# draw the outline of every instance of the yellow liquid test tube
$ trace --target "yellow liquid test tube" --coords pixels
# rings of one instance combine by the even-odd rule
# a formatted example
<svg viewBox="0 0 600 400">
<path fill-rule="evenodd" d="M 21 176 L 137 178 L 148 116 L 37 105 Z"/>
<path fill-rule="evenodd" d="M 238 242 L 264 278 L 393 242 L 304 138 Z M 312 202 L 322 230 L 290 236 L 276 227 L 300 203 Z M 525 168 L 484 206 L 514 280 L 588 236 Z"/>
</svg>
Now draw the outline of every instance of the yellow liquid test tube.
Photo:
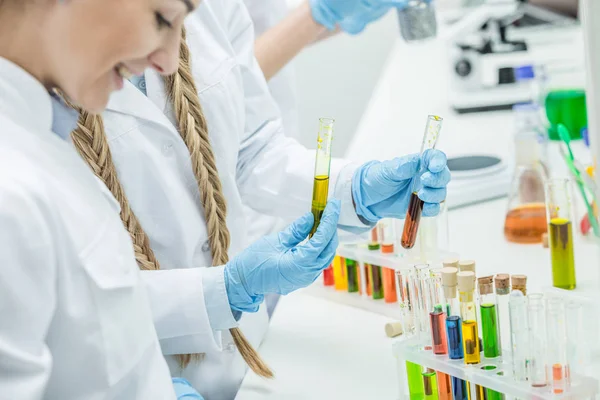
<svg viewBox="0 0 600 400">
<path fill-rule="evenodd" d="M 316 160 L 315 165 L 314 181 L 312 203 L 311 211 L 314 216 L 314 224 L 308 238 L 313 236 L 317 229 L 326 206 L 328 197 L 330 167 L 331 159 L 331 148 L 333 137 L 333 133 L 334 119 L 328 118 L 319 118 L 319 128 L 317 140 Z"/>
<path fill-rule="evenodd" d="M 474 300 L 474 288 L 475 284 L 474 279 L 475 274 L 471 271 L 458 273 L 458 286 L 460 303 L 461 317 L 463 320 L 462 326 L 464 358 L 466 364 L 478 364 L 481 360 L 479 339 L 476 308 Z"/>
<path fill-rule="evenodd" d="M 346 291 L 348 288 L 348 279 L 346 271 L 345 259 L 336 254 L 333 262 L 334 284 L 335 289 L 339 291 Z"/>
</svg>

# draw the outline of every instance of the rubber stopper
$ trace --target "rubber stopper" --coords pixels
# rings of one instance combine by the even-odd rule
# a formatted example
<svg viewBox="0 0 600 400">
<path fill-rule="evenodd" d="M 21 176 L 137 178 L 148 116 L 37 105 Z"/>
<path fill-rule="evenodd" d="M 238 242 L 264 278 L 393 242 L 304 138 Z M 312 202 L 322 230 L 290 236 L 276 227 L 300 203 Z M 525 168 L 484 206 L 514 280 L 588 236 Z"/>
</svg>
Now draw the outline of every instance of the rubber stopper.
<svg viewBox="0 0 600 400">
<path fill-rule="evenodd" d="M 388 337 L 392 338 L 400 335 L 403 333 L 402 324 L 401 322 L 390 322 L 392 323 L 387 323 L 385 326 L 385 332 Z"/>
</svg>

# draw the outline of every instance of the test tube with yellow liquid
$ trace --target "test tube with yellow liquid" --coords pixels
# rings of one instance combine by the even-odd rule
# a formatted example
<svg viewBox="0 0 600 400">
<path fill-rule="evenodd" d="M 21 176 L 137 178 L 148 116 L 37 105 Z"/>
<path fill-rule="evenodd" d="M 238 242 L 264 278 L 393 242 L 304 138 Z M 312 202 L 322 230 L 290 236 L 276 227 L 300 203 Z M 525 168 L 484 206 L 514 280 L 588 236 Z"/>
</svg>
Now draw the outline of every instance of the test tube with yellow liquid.
<svg viewBox="0 0 600 400">
<path fill-rule="evenodd" d="M 313 236 L 317 229 L 326 206 L 328 198 L 329 181 L 331 158 L 331 152 L 333 133 L 334 119 L 330 118 L 319 118 L 319 128 L 317 140 L 317 144 L 315 168 L 312 204 L 311 210 L 314 216 L 314 224 L 308 238 Z"/>
<path fill-rule="evenodd" d="M 474 280 L 475 274 L 469 271 L 458 273 L 458 286 L 462 324 L 462 335 L 464 356 L 465 364 L 478 364 L 481 360 L 476 307 L 474 299 L 474 294 L 475 284 Z"/>
<path fill-rule="evenodd" d="M 545 186 L 547 219 L 549 224 L 549 246 L 551 251 L 551 255 L 553 286 L 558 288 L 570 290 L 575 289 L 576 283 L 573 236 L 573 220 L 569 187 L 569 181 L 566 179 L 552 179 L 547 181 Z"/>
<path fill-rule="evenodd" d="M 414 247 L 416 241 L 422 210 L 425 203 L 418 196 L 418 191 L 420 188 L 420 177 L 425 171 L 425 165 L 420 165 L 419 175 L 413 182 L 412 192 L 405 220 L 404 228 L 401 240 L 402 247 L 406 249 L 410 249 Z M 436 147 L 443 121 L 441 117 L 429 114 L 420 152 L 421 156 L 427 149 L 433 149 Z"/>
</svg>

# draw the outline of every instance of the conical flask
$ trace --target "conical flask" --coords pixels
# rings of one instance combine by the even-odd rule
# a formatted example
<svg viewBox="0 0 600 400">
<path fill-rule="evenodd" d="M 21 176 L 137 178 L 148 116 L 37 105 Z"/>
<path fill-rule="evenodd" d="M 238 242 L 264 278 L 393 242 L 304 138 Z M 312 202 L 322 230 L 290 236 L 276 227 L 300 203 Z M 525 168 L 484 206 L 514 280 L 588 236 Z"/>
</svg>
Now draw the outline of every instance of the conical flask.
<svg viewBox="0 0 600 400">
<path fill-rule="evenodd" d="M 545 210 L 544 182 L 547 177 L 546 156 L 547 139 L 542 130 L 542 125 L 539 115 L 539 107 L 532 104 L 520 104 L 513 107 L 516 132 L 514 137 L 515 153 L 515 168 L 508 200 L 508 209 L 505 220 L 504 232 L 507 240 L 511 242 L 526 244 L 542 242 L 542 235 L 547 232 L 547 224 Z"/>
</svg>

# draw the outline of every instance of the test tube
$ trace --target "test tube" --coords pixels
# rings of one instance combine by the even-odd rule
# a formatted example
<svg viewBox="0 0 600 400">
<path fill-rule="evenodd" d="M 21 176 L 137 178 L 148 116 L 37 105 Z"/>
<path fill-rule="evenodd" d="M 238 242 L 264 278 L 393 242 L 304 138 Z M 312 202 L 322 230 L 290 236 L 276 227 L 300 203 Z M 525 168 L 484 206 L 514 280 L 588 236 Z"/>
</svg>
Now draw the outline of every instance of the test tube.
<svg viewBox="0 0 600 400">
<path fill-rule="evenodd" d="M 331 153 L 333 134 L 334 119 L 330 118 L 319 118 L 319 128 L 317 140 L 316 160 L 315 165 L 314 181 L 312 203 L 311 211 L 314 217 L 314 222 L 312 230 L 309 234 L 309 238 L 313 236 L 317 229 L 326 206 L 329 188 L 329 179 L 331 159 Z"/>
<path fill-rule="evenodd" d="M 458 272 L 458 285 L 462 324 L 462 335 L 465 364 L 478 364 L 481 360 L 478 327 L 476 313 L 476 306 L 474 300 L 474 273 L 470 271 Z"/>
<path fill-rule="evenodd" d="M 421 292 L 419 278 L 415 267 L 405 271 L 404 279 L 409 288 L 408 290 L 409 300 L 411 305 L 412 315 L 413 331 L 417 338 L 421 340 L 422 336 L 420 322 L 420 311 L 421 307 L 420 294 Z M 410 398 L 413 399 L 424 399 L 424 388 L 422 376 L 422 367 L 419 365 L 406 360 L 406 368 L 409 388 Z"/>
<path fill-rule="evenodd" d="M 457 278 L 458 270 L 453 267 L 446 267 L 442 269 L 442 280 L 445 302 L 447 306 L 447 311 L 446 326 L 448 343 L 449 357 L 451 359 L 461 359 L 464 357 L 462 343 L 462 325 L 459 305 L 457 297 Z"/>
<path fill-rule="evenodd" d="M 378 224 L 380 228 L 379 233 L 379 238 L 381 246 L 381 252 L 387 254 L 393 254 L 394 252 L 395 231 L 394 224 L 392 220 L 388 218 L 385 218 L 380 220 Z"/>
<path fill-rule="evenodd" d="M 424 394 L 424 400 L 439 400 L 438 393 L 438 388 L 436 376 L 436 372 L 429 368 L 424 372 L 422 374 L 423 378 Z"/>
<path fill-rule="evenodd" d="M 547 304 L 547 345 L 548 343 L 547 354 L 548 359 L 547 368 L 547 376 L 551 378 L 552 388 L 553 394 L 561 394 L 565 392 L 569 384 L 569 370 L 567 362 L 567 338 L 565 318 L 565 308 L 564 301 L 560 298 L 549 298 Z"/>
<path fill-rule="evenodd" d="M 545 183 L 547 220 L 549 221 L 549 242 L 551 253 L 553 286 L 563 289 L 571 290 L 576 288 L 576 281 L 573 238 L 573 234 L 571 204 L 569 189 L 569 181 L 566 179 L 550 179 Z"/>
<path fill-rule="evenodd" d="M 490 358 L 494 358 L 500 356 L 501 354 L 498 331 L 497 309 L 496 298 L 493 286 L 493 276 L 486 276 L 478 279 L 479 286 L 480 308 L 484 353 L 485 357 Z"/>
<path fill-rule="evenodd" d="M 447 305 L 445 302 L 442 280 L 442 274 L 443 268 L 430 268 L 430 320 L 433 350 L 434 354 L 443 355 L 448 354 L 448 347 L 446 327 Z M 451 377 L 445 373 L 437 371 L 436 373 L 438 388 L 439 400 L 452 400 L 452 390 Z"/>
<path fill-rule="evenodd" d="M 381 231 L 380 229 L 381 252 L 385 254 L 394 254 L 394 246 L 395 234 L 393 221 L 389 219 L 383 219 L 380 221 Z M 394 303 L 397 301 L 397 297 L 395 281 L 395 270 L 384 267 L 382 269 L 382 275 L 384 298 L 386 303 Z"/>
<path fill-rule="evenodd" d="M 530 353 L 529 341 L 528 299 L 520 290 L 513 290 L 510 295 L 509 303 L 510 313 L 511 349 L 512 354 L 513 372 L 514 379 L 519 382 L 524 382 L 528 380 L 529 376 L 528 365 L 529 367 L 529 351 Z"/>
<path fill-rule="evenodd" d="M 496 274 L 494 281 L 495 284 L 498 315 L 499 343 L 500 351 L 510 345 L 510 333 L 509 310 L 510 279 L 509 274 Z"/>
<path fill-rule="evenodd" d="M 349 259 L 345 259 L 346 269 L 348 280 L 348 292 L 353 293 L 359 292 L 359 278 L 360 274 L 358 268 L 359 268 L 358 263 L 354 260 Z"/>
<path fill-rule="evenodd" d="M 401 321 L 403 326 L 404 334 L 414 334 L 415 332 L 413 307 L 410 300 L 410 289 L 412 268 L 403 268 L 395 271 L 399 304 L 401 312 Z"/>
<path fill-rule="evenodd" d="M 332 286 L 334 285 L 334 281 L 333 266 L 331 263 L 323 272 L 323 280 L 324 286 Z"/>
<path fill-rule="evenodd" d="M 511 277 L 512 291 L 516 290 L 521 291 L 524 296 L 528 295 L 527 294 L 527 276 L 525 275 L 512 275 Z"/>
<path fill-rule="evenodd" d="M 347 273 L 345 265 L 345 261 L 343 257 L 336 255 L 333 262 L 334 286 L 336 290 L 340 291 L 344 291 L 348 289 L 348 280 Z"/>
<path fill-rule="evenodd" d="M 462 330 L 462 324 L 460 316 L 460 310 L 457 295 L 457 277 L 458 269 L 454 267 L 444 267 L 441 272 L 443 292 L 447 315 L 446 322 L 446 331 L 448 343 L 449 359 L 463 359 Z M 469 397 L 468 386 L 467 382 L 455 377 L 451 377 L 452 391 L 453 400 L 467 400 Z M 458 259 L 455 263 L 448 263 L 444 262 L 444 265 L 458 265 Z"/>
<path fill-rule="evenodd" d="M 567 355 L 568 371 L 567 375 L 572 384 L 576 384 L 577 377 L 585 374 L 585 370 L 590 352 L 584 334 L 586 331 L 583 321 L 582 307 L 581 303 L 574 301 L 569 301 L 566 305 L 567 349 Z"/>
<path fill-rule="evenodd" d="M 370 282 L 372 290 L 372 298 L 375 300 L 383 299 L 384 297 L 383 287 L 382 266 L 370 265 L 370 270 L 371 274 L 370 278 Z"/>
<path fill-rule="evenodd" d="M 429 317 L 430 321 L 433 347 L 433 352 L 436 354 L 448 354 L 448 349 L 446 327 L 447 306 L 444 302 L 444 296 L 442 286 L 442 268 L 430 268 L 430 304 Z"/>
<path fill-rule="evenodd" d="M 429 312 L 430 308 L 429 304 L 430 298 L 429 292 L 430 288 L 429 282 L 430 272 L 430 268 L 428 264 L 415 265 L 414 274 L 413 285 L 410 286 L 414 289 L 410 292 L 411 298 L 411 304 L 413 305 L 415 318 L 415 328 L 420 341 L 427 347 L 431 347 L 430 342 L 431 338 L 429 318 Z"/>
<path fill-rule="evenodd" d="M 494 292 L 493 281 L 493 276 L 486 276 L 478 279 L 478 284 L 480 305 L 481 323 L 483 339 L 484 356 L 488 358 L 495 358 L 501 355 L 498 326 L 496 296 Z M 485 388 L 486 400 L 502 400 L 503 396 L 501 393 Z"/>
<path fill-rule="evenodd" d="M 379 226 L 375 226 L 371 231 L 371 240 L 368 245 L 368 251 L 380 251 L 379 234 Z M 364 263 L 364 267 L 365 284 L 366 292 L 367 296 L 372 296 L 372 284 L 371 277 L 372 273 L 371 271 L 372 269 L 370 264 Z"/>
<path fill-rule="evenodd" d="M 546 319 L 545 304 L 543 294 L 529 294 L 528 315 L 530 356 L 529 371 L 529 379 L 533 387 L 545 387 L 547 384 L 546 357 L 547 348 L 546 333 Z"/>
<path fill-rule="evenodd" d="M 401 245 L 406 249 L 410 249 L 414 247 L 417 236 L 420 219 L 424 203 L 418 196 L 418 191 L 420 188 L 420 175 L 425 172 L 424 166 L 420 164 L 420 169 L 419 176 L 413 182 L 412 192 L 406 216 L 403 233 L 401 241 Z M 422 155 L 427 149 L 434 149 L 437 143 L 441 129 L 443 119 L 440 116 L 430 115 L 428 117 L 420 153 Z"/>
</svg>

